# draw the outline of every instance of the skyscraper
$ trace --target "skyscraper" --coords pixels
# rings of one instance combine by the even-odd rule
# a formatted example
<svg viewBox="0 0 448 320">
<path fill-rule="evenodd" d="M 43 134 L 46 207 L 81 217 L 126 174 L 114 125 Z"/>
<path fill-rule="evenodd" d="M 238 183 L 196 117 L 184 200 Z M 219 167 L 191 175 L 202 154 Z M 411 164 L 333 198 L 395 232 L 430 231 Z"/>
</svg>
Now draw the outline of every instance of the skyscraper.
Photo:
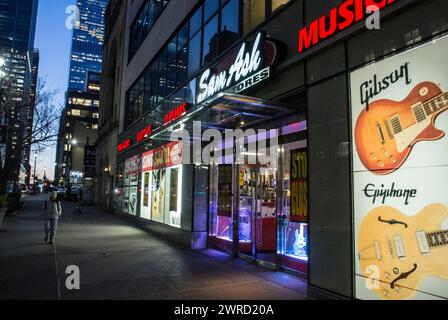
<svg viewBox="0 0 448 320">
<path fill-rule="evenodd" d="M 91 149 L 96 140 L 98 132 L 99 85 L 100 81 L 102 66 L 104 35 L 104 16 L 109 0 L 77 0 L 76 4 L 79 10 L 79 20 L 75 25 L 72 38 L 72 46 L 70 58 L 70 71 L 68 89 L 66 95 L 66 105 L 61 116 L 56 156 L 55 180 L 70 186 L 86 182 L 82 179 L 88 176 L 84 169 L 84 156 L 86 151 Z"/>
<path fill-rule="evenodd" d="M 102 47 L 104 40 L 104 14 L 109 0 L 77 0 L 77 4 L 79 11 L 79 21 L 77 22 L 73 31 L 71 55 L 70 60 L 69 90 L 84 91 L 86 90 L 87 77 L 88 71 L 97 72 L 101 72 L 102 58 Z"/>
<path fill-rule="evenodd" d="M 1 84 L 8 96 L 8 102 L 3 102 L 0 117 L 1 126 L 0 131 L 1 139 L 0 143 L 2 179 L 11 181 L 16 180 L 19 174 L 20 165 L 23 160 L 24 153 L 22 139 L 27 130 L 28 124 L 27 120 L 32 108 L 30 98 L 32 83 L 32 72 L 34 43 L 37 15 L 38 0 L 0 0 L 0 58 L 3 63 Z"/>
<path fill-rule="evenodd" d="M 34 49 L 31 62 L 31 79 L 29 99 L 29 106 L 25 112 L 26 114 L 23 122 L 24 128 L 24 134 L 25 136 L 24 141 L 26 146 L 23 150 L 22 159 L 23 164 L 26 170 L 26 176 L 25 183 L 28 184 L 30 183 L 31 171 L 31 167 L 30 163 L 31 157 L 31 145 L 34 115 L 36 104 L 38 77 L 39 66 L 40 56 L 38 49 Z"/>
</svg>

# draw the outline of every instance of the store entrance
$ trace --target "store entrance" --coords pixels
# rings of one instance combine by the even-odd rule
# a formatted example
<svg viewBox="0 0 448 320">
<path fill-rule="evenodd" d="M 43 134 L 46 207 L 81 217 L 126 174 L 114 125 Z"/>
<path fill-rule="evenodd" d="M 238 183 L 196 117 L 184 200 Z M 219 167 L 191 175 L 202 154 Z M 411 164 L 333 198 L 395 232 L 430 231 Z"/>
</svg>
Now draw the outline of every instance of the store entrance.
<svg viewBox="0 0 448 320">
<path fill-rule="evenodd" d="M 218 249 L 276 270 L 285 269 L 302 273 L 307 273 L 307 191 L 306 175 L 296 170 L 297 166 L 304 165 L 306 160 L 306 132 L 307 126 L 303 111 L 306 105 L 306 97 L 302 94 L 280 102 L 270 101 L 252 97 L 226 93 L 210 103 L 203 106 L 209 112 L 193 117 L 197 121 L 201 121 L 204 130 L 211 128 L 224 132 L 235 130 L 243 131 L 243 135 L 236 140 L 227 139 L 214 147 L 214 162 L 210 164 L 209 205 L 208 223 L 209 227 L 209 247 Z M 187 121 L 186 128 L 192 130 L 191 126 Z M 239 157 L 244 154 L 244 160 Z"/>
<path fill-rule="evenodd" d="M 239 190 L 238 215 L 238 250 L 241 255 L 245 255 L 257 260 L 261 263 L 266 263 L 275 269 L 276 261 L 277 216 L 276 203 L 276 168 L 269 166 L 264 166 L 259 165 L 243 165 L 239 166 L 239 177 L 238 186 Z"/>
</svg>

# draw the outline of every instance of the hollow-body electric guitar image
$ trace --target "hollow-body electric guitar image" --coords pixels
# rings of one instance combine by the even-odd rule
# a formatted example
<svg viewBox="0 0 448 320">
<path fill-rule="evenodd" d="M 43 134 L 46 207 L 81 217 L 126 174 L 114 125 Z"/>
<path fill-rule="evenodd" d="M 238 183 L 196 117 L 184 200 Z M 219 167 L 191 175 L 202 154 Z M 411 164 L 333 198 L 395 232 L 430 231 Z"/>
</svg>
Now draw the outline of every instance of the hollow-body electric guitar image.
<svg viewBox="0 0 448 320">
<path fill-rule="evenodd" d="M 432 204 L 423 209 L 418 215 L 412 217 L 404 215 L 395 208 L 385 206 L 374 209 L 365 217 L 360 226 L 358 238 L 358 257 L 361 271 L 368 281 L 373 282 L 372 289 L 380 298 L 388 300 L 399 300 L 409 298 L 417 292 L 420 284 L 425 277 L 430 275 L 448 280 L 448 230 L 441 230 L 443 221 L 448 219 L 448 208 L 442 204 Z"/>
<path fill-rule="evenodd" d="M 439 86 L 431 82 L 423 82 L 416 86 L 404 101 L 398 102 L 390 100 L 379 100 L 371 103 L 368 108 L 364 109 L 358 118 L 355 129 L 355 141 L 359 157 L 364 166 L 373 173 L 380 175 L 390 174 L 402 166 L 410 154 L 415 144 L 421 141 L 434 141 L 443 138 L 445 133 L 434 126 L 437 116 L 448 109 L 448 92 L 443 93 Z"/>
</svg>

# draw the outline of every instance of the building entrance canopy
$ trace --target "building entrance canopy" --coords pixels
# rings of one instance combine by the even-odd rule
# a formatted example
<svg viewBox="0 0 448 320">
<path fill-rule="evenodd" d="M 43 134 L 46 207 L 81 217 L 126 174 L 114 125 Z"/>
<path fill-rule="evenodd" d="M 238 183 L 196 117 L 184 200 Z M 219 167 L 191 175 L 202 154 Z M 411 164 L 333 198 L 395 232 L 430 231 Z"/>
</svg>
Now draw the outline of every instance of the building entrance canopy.
<svg viewBox="0 0 448 320">
<path fill-rule="evenodd" d="M 192 110 L 187 112 L 180 118 L 154 130 L 149 139 L 160 141 L 170 141 L 172 132 L 182 129 L 192 133 L 194 121 L 200 122 L 202 129 L 215 129 L 222 130 L 239 128 L 244 129 L 257 127 L 261 123 L 288 116 L 298 112 L 297 107 L 290 106 L 285 104 L 263 99 L 231 93 L 221 93 L 217 98 L 210 102 L 204 102 L 198 105 Z"/>
</svg>

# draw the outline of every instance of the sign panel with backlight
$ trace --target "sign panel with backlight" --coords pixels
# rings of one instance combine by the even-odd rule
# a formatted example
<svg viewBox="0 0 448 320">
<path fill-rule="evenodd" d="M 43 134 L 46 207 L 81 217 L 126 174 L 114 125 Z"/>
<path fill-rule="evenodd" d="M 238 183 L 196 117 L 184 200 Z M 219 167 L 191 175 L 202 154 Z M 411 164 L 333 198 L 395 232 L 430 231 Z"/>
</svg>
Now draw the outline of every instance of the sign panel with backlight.
<svg viewBox="0 0 448 320">
<path fill-rule="evenodd" d="M 350 76 L 352 120 L 354 203 L 355 263 L 356 297 L 362 299 L 381 299 L 390 300 L 413 299 L 448 299 L 448 202 L 446 183 L 448 179 L 448 139 L 445 134 L 448 130 L 448 67 L 445 62 L 448 49 L 448 36 L 353 72 Z"/>
</svg>

